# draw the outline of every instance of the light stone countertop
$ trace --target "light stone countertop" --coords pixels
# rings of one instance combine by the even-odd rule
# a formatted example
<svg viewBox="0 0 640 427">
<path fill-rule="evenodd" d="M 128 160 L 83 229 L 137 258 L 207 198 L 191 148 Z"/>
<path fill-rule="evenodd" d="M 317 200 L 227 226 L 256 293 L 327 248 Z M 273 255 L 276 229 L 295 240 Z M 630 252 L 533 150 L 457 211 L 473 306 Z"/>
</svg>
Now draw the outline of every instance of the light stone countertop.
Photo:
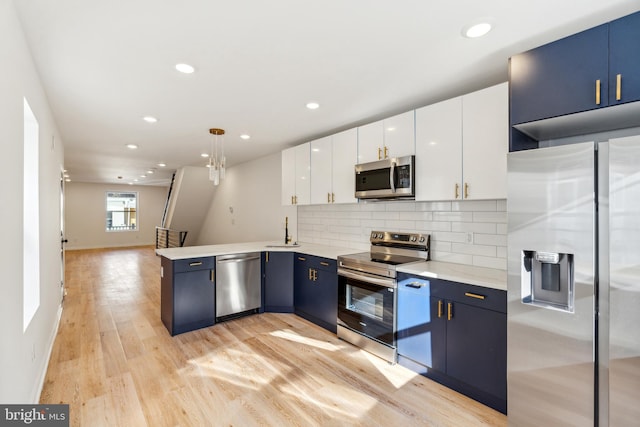
<svg viewBox="0 0 640 427">
<path fill-rule="evenodd" d="M 427 261 L 423 262 L 413 263 L 397 268 L 397 271 L 419 276 L 441 279 L 507 291 L 507 275 L 506 271 L 482 267 L 471 266 L 462 264 L 449 263 L 436 261 Z"/>
<path fill-rule="evenodd" d="M 171 260 L 175 260 L 253 252 L 273 251 L 283 252 L 292 251 L 336 260 L 338 256 L 362 252 L 353 248 L 335 247 L 303 242 L 296 245 L 285 245 L 277 241 L 265 241 L 263 242 L 256 242 L 210 245 L 184 247 L 180 248 L 157 249 L 156 253 Z M 431 261 L 413 263 L 399 267 L 397 271 L 419 276 L 436 278 L 501 290 L 507 291 L 507 276 L 506 271 L 460 264 Z"/>
</svg>

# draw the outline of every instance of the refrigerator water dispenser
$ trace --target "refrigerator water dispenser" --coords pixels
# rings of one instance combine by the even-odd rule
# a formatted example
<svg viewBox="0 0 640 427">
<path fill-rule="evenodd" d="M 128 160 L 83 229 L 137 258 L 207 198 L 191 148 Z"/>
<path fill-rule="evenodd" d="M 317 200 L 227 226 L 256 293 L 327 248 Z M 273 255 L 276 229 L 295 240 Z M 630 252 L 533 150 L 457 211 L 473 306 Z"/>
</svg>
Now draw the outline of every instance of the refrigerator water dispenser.
<svg viewBox="0 0 640 427">
<path fill-rule="evenodd" d="M 525 250 L 522 254 L 521 282 L 522 288 L 522 303 L 542 307 L 556 309 L 572 313 L 574 312 L 574 286 L 573 263 L 573 254 Z"/>
</svg>

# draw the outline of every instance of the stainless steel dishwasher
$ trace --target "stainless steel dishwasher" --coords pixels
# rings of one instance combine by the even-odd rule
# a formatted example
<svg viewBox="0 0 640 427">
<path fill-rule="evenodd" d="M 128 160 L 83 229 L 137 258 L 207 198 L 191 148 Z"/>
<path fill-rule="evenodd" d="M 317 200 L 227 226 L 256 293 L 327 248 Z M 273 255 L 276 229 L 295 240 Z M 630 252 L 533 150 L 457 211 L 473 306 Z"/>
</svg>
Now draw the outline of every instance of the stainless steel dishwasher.
<svg viewBox="0 0 640 427">
<path fill-rule="evenodd" d="M 216 279 L 215 283 L 216 293 L 216 319 L 220 320 L 249 312 L 257 312 L 261 305 L 261 265 L 259 252 L 216 256 Z"/>
</svg>

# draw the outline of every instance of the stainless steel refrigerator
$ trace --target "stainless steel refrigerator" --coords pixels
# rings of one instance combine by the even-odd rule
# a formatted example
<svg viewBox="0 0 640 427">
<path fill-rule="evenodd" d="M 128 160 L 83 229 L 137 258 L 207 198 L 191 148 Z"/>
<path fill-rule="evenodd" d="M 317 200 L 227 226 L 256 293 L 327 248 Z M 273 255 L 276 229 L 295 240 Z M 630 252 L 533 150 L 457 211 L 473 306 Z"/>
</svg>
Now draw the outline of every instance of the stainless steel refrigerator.
<svg viewBox="0 0 640 427">
<path fill-rule="evenodd" d="M 510 153 L 508 159 L 508 420 L 510 426 L 524 427 L 531 426 L 640 426 L 640 136 L 629 136 L 596 143 L 588 142 Z"/>
</svg>

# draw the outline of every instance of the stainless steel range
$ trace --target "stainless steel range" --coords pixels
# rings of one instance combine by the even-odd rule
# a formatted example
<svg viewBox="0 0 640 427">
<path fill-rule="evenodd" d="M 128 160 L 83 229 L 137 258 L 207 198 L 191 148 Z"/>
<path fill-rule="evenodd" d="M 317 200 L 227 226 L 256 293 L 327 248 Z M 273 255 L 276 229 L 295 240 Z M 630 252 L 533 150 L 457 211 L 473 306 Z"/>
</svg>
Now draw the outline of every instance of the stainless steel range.
<svg viewBox="0 0 640 427">
<path fill-rule="evenodd" d="M 396 339 L 397 326 L 396 321 L 397 297 L 396 267 L 411 263 L 429 260 L 429 251 L 430 235 L 373 231 L 370 237 L 371 246 L 369 252 L 338 256 L 338 273 L 339 285 L 337 331 L 338 337 L 394 364 L 397 358 Z"/>
</svg>

